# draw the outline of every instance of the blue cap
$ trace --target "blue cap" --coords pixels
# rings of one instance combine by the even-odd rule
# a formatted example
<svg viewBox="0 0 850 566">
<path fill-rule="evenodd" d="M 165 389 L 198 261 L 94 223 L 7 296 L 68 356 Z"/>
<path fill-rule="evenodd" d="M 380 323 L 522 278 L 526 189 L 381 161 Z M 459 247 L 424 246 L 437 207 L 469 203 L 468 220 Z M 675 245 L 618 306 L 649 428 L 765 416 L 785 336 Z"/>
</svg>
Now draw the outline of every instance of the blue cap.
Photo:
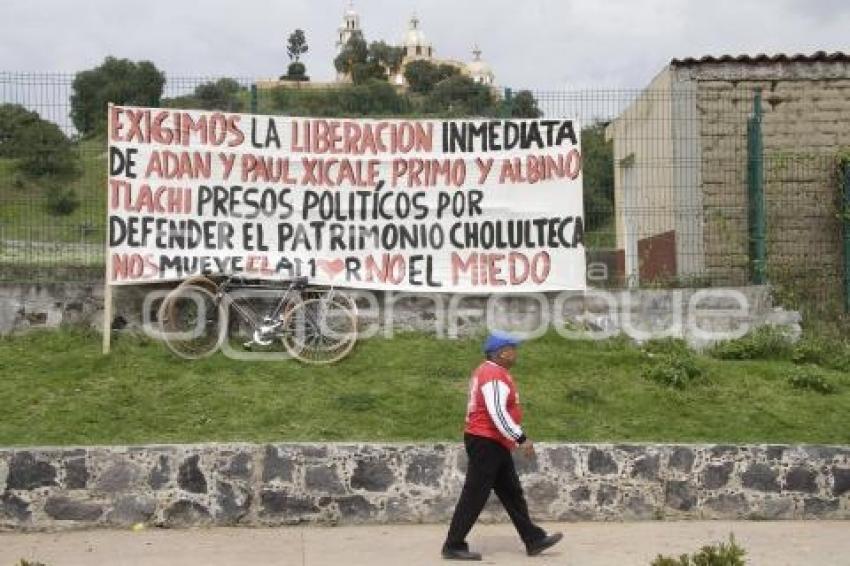
<svg viewBox="0 0 850 566">
<path fill-rule="evenodd" d="M 487 338 L 482 349 L 486 355 L 505 347 L 516 347 L 522 342 L 517 338 L 506 333 L 500 332 L 492 332 Z"/>
</svg>

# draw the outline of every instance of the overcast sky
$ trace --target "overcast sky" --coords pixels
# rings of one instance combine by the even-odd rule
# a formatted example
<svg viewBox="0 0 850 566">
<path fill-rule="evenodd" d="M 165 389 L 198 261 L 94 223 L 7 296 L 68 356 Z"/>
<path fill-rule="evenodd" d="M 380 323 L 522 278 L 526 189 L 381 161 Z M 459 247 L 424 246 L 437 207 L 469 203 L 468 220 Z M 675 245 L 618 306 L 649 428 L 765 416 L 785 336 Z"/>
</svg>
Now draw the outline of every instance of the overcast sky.
<svg viewBox="0 0 850 566">
<path fill-rule="evenodd" d="M 470 61 L 472 44 L 479 44 L 500 85 L 533 89 L 636 88 L 644 86 L 670 59 L 690 56 L 850 50 L 850 0 L 354 0 L 367 39 L 398 43 L 414 10 L 420 16 L 422 29 L 432 41 L 438 56 Z M 148 0 L 126 4 L 109 0 L 0 0 L 0 71 L 77 71 L 98 65 L 107 55 L 152 61 L 169 75 L 275 77 L 286 70 L 285 37 L 297 27 L 305 30 L 310 50 L 303 59 L 313 80 L 331 80 L 335 33 L 349 0 Z"/>
</svg>

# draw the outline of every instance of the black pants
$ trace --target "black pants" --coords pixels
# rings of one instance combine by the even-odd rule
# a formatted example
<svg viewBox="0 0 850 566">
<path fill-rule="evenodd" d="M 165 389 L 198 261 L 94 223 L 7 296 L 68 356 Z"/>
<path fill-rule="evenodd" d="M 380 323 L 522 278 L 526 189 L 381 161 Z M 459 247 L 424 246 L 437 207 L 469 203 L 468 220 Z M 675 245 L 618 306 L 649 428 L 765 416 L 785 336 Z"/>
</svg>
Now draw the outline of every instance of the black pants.
<svg viewBox="0 0 850 566">
<path fill-rule="evenodd" d="M 468 459 L 468 468 L 464 485 L 452 519 L 445 545 L 451 548 L 465 548 L 465 539 L 479 516 L 488 499 L 491 489 L 495 491 L 522 540 L 527 545 L 544 537 L 546 533 L 531 521 L 527 506 L 510 451 L 496 441 L 486 438 L 465 434 L 464 441 Z"/>
</svg>

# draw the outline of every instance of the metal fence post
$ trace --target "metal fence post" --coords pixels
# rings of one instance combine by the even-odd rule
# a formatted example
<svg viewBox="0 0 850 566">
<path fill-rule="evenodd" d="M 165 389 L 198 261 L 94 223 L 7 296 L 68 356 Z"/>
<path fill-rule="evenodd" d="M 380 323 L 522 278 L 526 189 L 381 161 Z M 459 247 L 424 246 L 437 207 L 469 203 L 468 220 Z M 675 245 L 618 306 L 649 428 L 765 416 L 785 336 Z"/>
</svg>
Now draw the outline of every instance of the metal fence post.
<svg viewBox="0 0 850 566">
<path fill-rule="evenodd" d="M 754 96 L 752 116 L 748 119 L 747 138 L 748 159 L 747 166 L 748 195 L 749 254 L 751 278 L 752 284 L 764 284 L 766 280 L 766 220 L 765 220 L 763 143 L 761 126 L 762 122 L 762 105 L 761 90 L 757 89 Z"/>
<path fill-rule="evenodd" d="M 843 193 L 843 205 L 841 210 L 843 229 L 844 274 L 844 282 L 845 312 L 850 313 L 850 156 L 843 158 L 842 167 Z"/>
<path fill-rule="evenodd" d="M 257 114 L 258 110 L 258 92 L 256 83 L 251 83 L 250 104 L 250 110 L 252 114 Z"/>
<path fill-rule="evenodd" d="M 512 109 L 513 101 L 512 90 L 509 86 L 504 89 L 504 100 L 503 117 L 508 118 L 512 117 Z"/>
</svg>

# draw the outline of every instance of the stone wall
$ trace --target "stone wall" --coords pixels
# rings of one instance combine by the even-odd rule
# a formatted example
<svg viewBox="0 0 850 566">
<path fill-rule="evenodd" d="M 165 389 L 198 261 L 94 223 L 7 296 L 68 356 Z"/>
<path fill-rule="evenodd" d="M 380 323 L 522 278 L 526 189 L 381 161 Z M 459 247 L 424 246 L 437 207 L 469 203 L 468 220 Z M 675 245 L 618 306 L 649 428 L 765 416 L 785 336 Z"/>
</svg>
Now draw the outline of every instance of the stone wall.
<svg viewBox="0 0 850 566">
<path fill-rule="evenodd" d="M 304 522 L 317 523 L 448 522 L 459 494 L 465 471 L 465 455 L 458 444 L 221 444 L 121 447 L 0 449 L 0 528 L 14 530 L 48 530 L 70 528 L 145 524 L 170 527 L 202 525 L 278 525 Z M 530 460 L 514 455 L 532 512 L 536 520 L 649 520 L 693 518 L 741 519 L 850 519 L 850 447 L 752 445 L 539 444 L 537 458 Z M 503 521 L 508 518 L 493 495 L 485 508 L 483 520 Z"/>
<path fill-rule="evenodd" d="M 835 176 L 835 158 L 840 149 L 850 146 L 850 130 L 846 126 L 850 118 L 850 65 L 843 63 L 824 64 L 780 63 L 749 65 L 726 63 L 679 70 L 680 79 L 697 81 L 697 108 L 700 130 L 705 236 L 706 274 L 716 281 L 731 285 L 744 284 L 748 279 L 747 162 L 746 120 L 752 112 L 754 91 L 762 90 L 765 191 L 767 230 L 768 275 L 771 282 L 799 287 L 808 295 L 815 294 L 818 301 L 841 302 L 840 290 L 842 278 L 841 226 L 838 217 L 838 183 Z"/>
<path fill-rule="evenodd" d="M 710 332 L 733 331 L 746 324 L 750 328 L 765 325 L 781 326 L 792 339 L 800 335 L 800 314 L 774 306 L 770 288 L 764 285 L 705 291 L 735 293 L 748 308 L 741 311 L 741 303 L 722 295 L 711 295 L 695 302 L 696 289 L 573 292 L 501 297 L 496 300 L 487 295 L 368 293 L 358 298 L 360 330 L 366 336 L 373 334 L 387 336 L 389 331 L 421 331 L 443 338 L 452 338 L 479 333 L 487 327 L 526 332 L 541 328 L 572 328 L 613 335 L 623 332 L 639 341 L 661 334 L 684 338 L 694 347 L 701 348 L 717 341 L 700 335 L 699 330 Z M 0 285 L 0 334 L 39 328 L 56 328 L 69 323 L 101 328 L 103 315 L 103 291 L 101 283 L 69 284 L 59 285 Z M 149 291 L 163 291 L 167 286 L 148 285 L 114 287 L 113 330 L 139 331 L 142 327 L 144 298 Z M 148 320 L 155 321 L 158 302 L 149 304 Z M 690 324 L 690 314 L 697 325 Z"/>
</svg>

